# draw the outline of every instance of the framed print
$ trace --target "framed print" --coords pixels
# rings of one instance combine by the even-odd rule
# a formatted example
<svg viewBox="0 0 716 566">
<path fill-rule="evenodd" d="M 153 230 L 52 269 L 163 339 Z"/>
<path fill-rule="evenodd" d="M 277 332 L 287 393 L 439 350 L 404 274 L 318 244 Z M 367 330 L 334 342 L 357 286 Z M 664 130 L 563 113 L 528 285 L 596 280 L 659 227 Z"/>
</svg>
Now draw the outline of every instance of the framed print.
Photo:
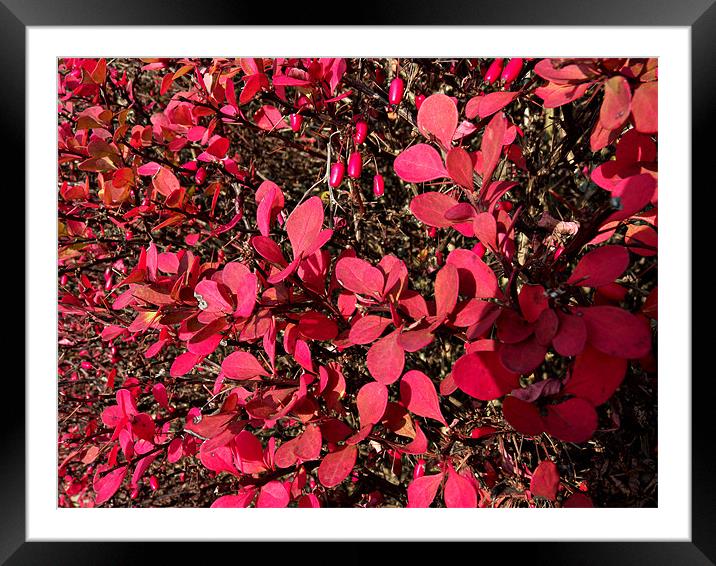
<svg viewBox="0 0 716 566">
<path fill-rule="evenodd" d="M 583 564 L 708 564 L 716 561 L 713 472 L 705 385 L 692 377 L 692 187 L 707 171 L 715 7 L 707 0 L 675 7 L 637 2 L 577 3 L 571 2 L 362 6 L 349 27 L 299 17 L 285 26 L 251 5 L 125 2 L 121 6 L 77 1 L 23 3 L 3 0 L 3 132 L 14 153 L 25 142 L 25 168 L 7 164 L 25 183 L 26 381 L 7 380 L 1 556 L 8 563 L 116 563 L 206 559 L 206 547 L 176 542 L 226 542 L 229 554 L 248 542 L 271 558 L 361 562 L 385 551 L 375 542 L 401 542 L 400 560 L 421 560 L 421 541 L 446 542 L 464 555 Z M 268 547 L 274 541 L 308 544 Z"/>
</svg>

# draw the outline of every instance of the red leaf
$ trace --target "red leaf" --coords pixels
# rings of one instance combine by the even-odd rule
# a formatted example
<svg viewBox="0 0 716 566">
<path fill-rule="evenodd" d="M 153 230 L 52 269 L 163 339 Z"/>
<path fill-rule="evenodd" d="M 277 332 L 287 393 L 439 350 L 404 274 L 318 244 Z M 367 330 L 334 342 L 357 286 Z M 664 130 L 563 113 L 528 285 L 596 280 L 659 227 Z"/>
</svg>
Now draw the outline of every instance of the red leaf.
<svg viewBox="0 0 716 566">
<path fill-rule="evenodd" d="M 448 475 L 444 490 L 443 497 L 446 507 L 451 508 L 475 508 L 477 505 L 477 493 L 474 484 L 468 479 L 457 473 L 451 466 L 448 470 Z"/>
<path fill-rule="evenodd" d="M 592 250 L 581 258 L 567 282 L 568 284 L 583 287 L 599 287 L 611 283 L 620 276 L 627 269 L 629 262 L 629 253 L 624 246 L 616 245 L 607 245 Z"/>
<path fill-rule="evenodd" d="M 604 224 L 614 221 L 626 219 L 640 211 L 650 203 L 655 192 L 657 185 L 656 181 L 652 175 L 648 173 L 643 173 L 625 179 L 619 182 L 615 188 L 611 191 L 611 196 L 619 200 L 619 210 L 610 215 L 605 221 Z"/>
<path fill-rule="evenodd" d="M 535 323 L 542 313 L 549 305 L 544 287 L 540 285 L 535 285 L 525 284 L 521 289 L 518 298 L 519 305 L 523 315 L 528 322 Z"/>
<path fill-rule="evenodd" d="M 371 265 L 364 260 L 353 257 L 342 257 L 337 263 L 335 269 L 335 274 L 339 284 L 346 289 L 355 293 L 376 297 L 379 297 L 382 293 L 385 282 L 384 276 L 381 270 Z"/>
<path fill-rule="evenodd" d="M 399 345 L 407 352 L 415 352 L 429 345 L 434 340 L 434 336 L 428 327 L 413 331 L 405 331 L 400 334 L 398 341 Z"/>
<path fill-rule="evenodd" d="M 256 508 L 283 508 L 287 506 L 290 500 L 289 494 L 286 489 L 283 483 L 276 480 L 268 482 L 261 487 L 256 504 Z"/>
<path fill-rule="evenodd" d="M 291 244 L 295 258 L 301 257 L 304 253 L 310 251 L 311 247 L 317 239 L 321 230 L 324 217 L 323 205 L 319 197 L 311 197 L 307 201 L 296 207 L 286 220 L 285 227 L 287 233 Z"/>
<path fill-rule="evenodd" d="M 382 338 L 373 344 L 369 350 L 367 356 L 367 367 L 372 377 L 386 386 L 396 381 L 402 373 L 405 361 L 405 355 L 403 350 L 398 343 L 399 332 L 397 330 Z"/>
<path fill-rule="evenodd" d="M 475 236 L 479 239 L 481 243 L 489 249 L 495 251 L 497 248 L 497 223 L 494 216 L 488 212 L 483 212 L 476 215 L 473 219 L 472 223 Z"/>
<path fill-rule="evenodd" d="M 556 500 L 558 490 L 560 482 L 560 476 L 556 465 L 551 460 L 543 460 L 537 467 L 533 473 L 530 484 L 530 490 L 533 495 L 546 498 L 553 501 Z"/>
<path fill-rule="evenodd" d="M 504 367 L 510 371 L 521 374 L 528 374 L 535 370 L 544 360 L 545 355 L 547 351 L 547 346 L 539 344 L 533 336 L 521 342 L 512 344 L 502 344 L 499 349 L 500 360 Z"/>
<path fill-rule="evenodd" d="M 559 327 L 557 333 L 552 340 L 552 344 L 556 352 L 563 356 L 574 356 L 579 354 L 584 349 L 587 337 L 587 329 L 584 320 L 580 317 L 574 315 L 562 313 L 561 311 L 557 311 L 559 322 Z"/>
<path fill-rule="evenodd" d="M 276 130 L 287 129 L 291 127 L 285 122 L 280 111 L 275 107 L 271 105 L 264 105 L 256 111 L 253 117 L 256 124 L 261 129 L 269 131 Z M 242 92 L 240 99 L 243 101 L 244 96 Z"/>
<path fill-rule="evenodd" d="M 173 377 L 179 377 L 185 375 L 204 357 L 190 352 L 186 352 L 176 357 L 170 369 L 170 375 Z"/>
<path fill-rule="evenodd" d="M 628 362 L 624 359 L 606 355 L 593 348 L 588 346 L 575 360 L 574 366 L 570 377 L 563 391 L 564 394 L 571 394 L 589 401 L 592 405 L 597 406 L 606 402 L 617 389 L 625 377 Z"/>
<path fill-rule="evenodd" d="M 429 508 L 434 499 L 443 479 L 443 473 L 439 473 L 432 475 L 425 475 L 415 479 L 410 483 L 407 489 L 408 501 L 408 508 Z"/>
<path fill-rule="evenodd" d="M 547 415 L 544 419 L 545 432 L 565 442 L 582 443 L 590 439 L 597 428 L 597 415 L 592 405 L 583 399 L 573 398 L 559 404 L 547 406 Z"/>
<path fill-rule="evenodd" d="M 456 130 L 458 121 L 458 112 L 455 103 L 446 95 L 437 93 L 427 97 L 423 102 L 418 112 L 417 121 L 418 128 L 421 133 L 427 137 L 431 134 L 435 136 L 445 149 L 450 148 L 455 130 Z"/>
<path fill-rule="evenodd" d="M 413 198 L 410 204 L 410 210 L 418 219 L 427 225 L 442 228 L 448 227 L 452 225 L 452 221 L 445 218 L 445 213 L 459 203 L 458 201 L 446 194 L 435 192 L 426 192 Z"/>
<path fill-rule="evenodd" d="M 361 427 L 378 423 L 384 415 L 388 400 L 388 390 L 386 386 L 378 382 L 370 382 L 363 386 L 358 392 L 356 398 L 356 403 L 358 410 Z"/>
<path fill-rule="evenodd" d="M 455 249 L 447 257 L 446 264 L 451 264 L 458 268 L 460 294 L 476 298 L 485 298 L 500 297 L 501 295 L 496 277 L 494 273 L 476 254 L 469 250 L 459 249 Z"/>
<path fill-rule="evenodd" d="M 239 351 L 235 351 L 225 358 L 222 363 L 222 371 L 228 379 L 232 379 L 245 380 L 260 376 L 268 376 L 268 373 L 254 356 L 247 352 Z"/>
<path fill-rule="evenodd" d="M 453 364 L 452 375 L 457 387 L 474 398 L 486 401 L 497 399 L 519 386 L 519 376 L 503 367 L 496 352 L 482 351 L 463 355 Z"/>
<path fill-rule="evenodd" d="M 609 130 L 613 130 L 620 127 L 627 119 L 629 115 L 631 103 L 631 93 L 628 81 L 625 77 L 618 75 L 608 79 L 604 84 L 604 96 L 600 112 L 600 121 L 602 128 Z"/>
<path fill-rule="evenodd" d="M 453 310 L 457 302 L 459 282 L 458 273 L 456 267 L 452 264 L 446 263 L 436 276 L 434 294 L 435 292 L 436 316 L 436 324 L 441 323 Z"/>
<path fill-rule="evenodd" d="M 95 504 L 99 505 L 109 500 L 117 491 L 121 485 L 127 472 L 128 466 L 123 466 L 102 476 L 101 476 L 99 472 L 94 476 L 93 484 L 93 488 L 96 494 Z"/>
<path fill-rule="evenodd" d="M 447 171 L 452 179 L 459 185 L 471 191 L 474 189 L 473 170 L 473 164 L 469 154 L 465 149 L 457 147 L 450 150 L 447 155 L 446 160 Z"/>
<path fill-rule="evenodd" d="M 257 213 L 257 224 L 260 231 L 263 236 L 269 236 L 271 221 L 284 206 L 284 198 L 281 189 L 274 183 L 270 181 L 264 181 L 259 187 L 256 192 L 256 201 L 258 202 Z"/>
<path fill-rule="evenodd" d="M 658 131 L 658 82 L 643 83 L 635 90 L 631 105 L 631 109 L 635 127 L 640 132 L 646 134 L 656 134 Z"/>
<path fill-rule="evenodd" d="M 410 370 L 402 378 L 400 385 L 400 391 L 401 401 L 406 408 L 416 415 L 437 420 L 446 426 L 448 425 L 441 412 L 439 404 L 439 399 L 433 383 L 423 372 L 416 370 Z"/>
<path fill-rule="evenodd" d="M 162 195 L 167 197 L 180 188 L 179 182 L 175 175 L 168 169 L 164 167 L 160 167 L 160 168 L 152 180 L 152 186 Z"/>
<path fill-rule="evenodd" d="M 468 102 L 465 108 L 466 118 L 473 119 L 478 115 L 481 119 L 493 114 L 508 105 L 516 98 L 519 93 L 515 92 L 501 91 L 478 96 L 471 98 Z"/>
<path fill-rule="evenodd" d="M 580 492 L 574 492 L 569 498 L 565 500 L 563 504 L 563 508 L 593 508 L 594 506 L 592 500 L 586 495 Z"/>
<path fill-rule="evenodd" d="M 308 461 L 317 459 L 319 457 L 322 445 L 322 438 L 321 429 L 315 425 L 308 425 L 303 434 L 296 440 L 295 453 L 302 461 Z"/>
<path fill-rule="evenodd" d="M 629 359 L 639 359 L 647 355 L 651 350 L 652 337 L 649 323 L 644 317 L 635 315 L 618 307 L 608 306 L 594 306 L 579 309 L 582 314 L 587 327 L 589 343 L 602 352 L 611 356 Z"/>
<path fill-rule="evenodd" d="M 368 344 L 380 337 L 383 332 L 392 321 L 387 318 L 374 315 L 368 315 L 356 321 L 352 326 L 349 333 L 349 338 L 352 343 L 357 344 Z"/>
<path fill-rule="evenodd" d="M 437 150 L 428 144 L 417 144 L 402 152 L 397 156 L 394 162 L 394 169 L 397 175 L 403 180 L 407 182 L 417 183 L 431 181 L 439 178 L 448 177 L 448 174 L 441 157 Z"/>
<path fill-rule="evenodd" d="M 543 421 L 537 406 L 532 403 L 522 400 L 510 395 L 505 398 L 503 402 L 503 415 L 507 421 L 514 429 L 523 434 L 531 436 L 535 436 L 540 434 L 545 430 Z"/>
<path fill-rule="evenodd" d="M 233 292 L 236 297 L 237 306 L 233 316 L 245 318 L 251 315 L 256 303 L 258 281 L 256 275 L 249 270 L 246 266 L 239 262 L 230 262 L 225 265 L 222 271 L 222 282 Z"/>
<path fill-rule="evenodd" d="M 238 495 L 226 495 L 218 498 L 212 503 L 211 508 L 245 508 L 249 506 L 256 495 L 256 489 L 253 485 L 242 489 Z"/>
<path fill-rule="evenodd" d="M 338 327 L 336 323 L 325 315 L 317 312 L 308 312 L 300 317 L 298 324 L 298 331 L 307 338 L 322 341 L 331 340 L 337 336 L 338 332 Z"/>
<path fill-rule="evenodd" d="M 493 117 L 485 128 L 481 144 L 481 150 L 483 157 L 482 176 L 483 182 L 482 187 L 486 188 L 497 165 L 500 159 L 504 139 L 507 126 L 507 121 L 501 111 Z"/>
<path fill-rule="evenodd" d="M 262 236 L 256 236 L 251 239 L 252 245 L 259 255 L 271 263 L 275 264 L 282 267 L 286 267 L 287 263 L 278 244 L 269 238 Z"/>
<path fill-rule="evenodd" d="M 336 451 L 325 456 L 318 469 L 318 477 L 320 482 L 324 487 L 331 488 L 338 485 L 347 478 L 355 465 L 357 454 L 357 448 L 354 444 L 340 448 Z"/>
</svg>

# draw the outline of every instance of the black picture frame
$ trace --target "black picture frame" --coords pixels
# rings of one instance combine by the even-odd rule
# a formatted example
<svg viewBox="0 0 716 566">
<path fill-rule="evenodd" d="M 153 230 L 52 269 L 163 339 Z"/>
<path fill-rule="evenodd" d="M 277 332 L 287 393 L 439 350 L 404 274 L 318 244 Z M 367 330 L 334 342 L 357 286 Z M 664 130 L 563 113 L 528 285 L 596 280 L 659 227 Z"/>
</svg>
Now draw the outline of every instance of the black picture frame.
<svg viewBox="0 0 716 566">
<path fill-rule="evenodd" d="M 351 17 L 350 25 L 502 25 L 687 26 L 691 30 L 692 82 L 692 184 L 711 193 L 712 181 L 709 177 L 712 147 L 706 136 L 715 123 L 711 101 L 715 92 L 716 60 L 712 57 L 716 27 L 716 0 L 602 0 L 596 3 L 583 0 L 517 0 L 491 1 L 447 0 L 431 3 L 419 0 L 388 2 L 362 1 Z M 299 3 L 282 18 L 274 11 L 268 16 L 265 3 L 232 2 L 215 0 L 124 0 L 120 3 L 85 0 L 0 0 L 0 120 L 3 139 L 13 148 L 24 147 L 25 131 L 26 27 L 33 26 L 102 25 L 183 25 L 342 24 L 339 7 L 329 6 L 321 10 L 315 3 Z M 25 423 L 24 402 L 16 401 L 18 414 L 5 417 L 0 432 L 2 447 L 0 469 L 0 562 L 10 565 L 31 564 L 128 564 L 149 562 L 185 564 L 227 552 L 237 560 L 259 553 L 272 563 L 284 559 L 317 563 L 358 563 L 386 556 L 385 551 L 371 548 L 379 543 L 349 542 L 334 550 L 326 546 L 298 551 L 284 545 L 271 545 L 270 553 L 258 543 L 218 544 L 209 551 L 204 544 L 113 542 L 25 542 Z M 708 374 L 702 373 L 700 379 L 692 380 L 692 536 L 690 542 L 515 542 L 483 543 L 477 548 L 468 543 L 450 543 L 449 560 L 488 560 L 492 557 L 531 564 L 716 564 L 716 468 L 710 447 L 713 443 Z M 26 400 L 25 385 L 17 374 L 5 376 L 4 395 L 13 400 Z M 401 544 L 395 559 L 408 564 L 425 558 L 423 544 Z M 14 184 L 24 184 L 24 171 L 18 167 Z M 704 214 L 702 204 L 692 211 Z M 698 256 L 692 245 L 692 262 Z M 692 336 L 692 327 L 683 330 Z"/>
</svg>

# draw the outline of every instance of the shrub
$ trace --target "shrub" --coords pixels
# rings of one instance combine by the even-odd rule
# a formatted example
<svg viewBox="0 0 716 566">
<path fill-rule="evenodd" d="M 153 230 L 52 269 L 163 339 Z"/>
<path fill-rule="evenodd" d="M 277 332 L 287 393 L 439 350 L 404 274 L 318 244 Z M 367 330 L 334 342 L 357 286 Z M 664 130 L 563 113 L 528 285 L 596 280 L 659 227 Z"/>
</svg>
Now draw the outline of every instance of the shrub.
<svg viewBox="0 0 716 566">
<path fill-rule="evenodd" d="M 59 238 L 59 505 L 70 506 L 354 507 L 409 506 L 415 507 L 655 505 L 655 378 L 657 210 L 657 63 L 655 59 L 514 59 L 509 60 L 181 59 L 66 59 L 59 61 Z M 616 496 L 606 476 L 625 467 L 637 473 Z"/>
</svg>

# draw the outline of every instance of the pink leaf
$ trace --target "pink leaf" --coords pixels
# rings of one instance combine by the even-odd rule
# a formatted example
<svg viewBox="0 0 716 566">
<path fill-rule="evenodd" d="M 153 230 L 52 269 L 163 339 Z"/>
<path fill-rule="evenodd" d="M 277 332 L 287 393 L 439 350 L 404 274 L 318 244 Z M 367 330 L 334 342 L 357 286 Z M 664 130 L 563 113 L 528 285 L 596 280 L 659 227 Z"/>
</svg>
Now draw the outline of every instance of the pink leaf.
<svg viewBox="0 0 716 566">
<path fill-rule="evenodd" d="M 450 150 L 447 155 L 446 160 L 447 170 L 450 176 L 456 183 L 465 188 L 472 191 L 474 187 L 473 172 L 473 164 L 469 154 L 464 148 L 457 147 Z"/>
<path fill-rule="evenodd" d="M 432 475 L 427 475 L 414 479 L 409 485 L 407 489 L 408 501 L 408 508 L 429 508 L 434 499 L 443 479 L 443 473 L 439 473 Z"/>
<path fill-rule="evenodd" d="M 109 500 L 117 491 L 121 485 L 129 467 L 123 466 L 102 476 L 98 473 L 94 476 L 93 487 L 96 494 L 95 504 L 99 505 Z"/>
<path fill-rule="evenodd" d="M 335 269 L 335 274 L 339 284 L 346 289 L 355 293 L 376 297 L 381 296 L 385 282 L 384 276 L 380 269 L 374 267 L 364 260 L 354 257 L 342 257 L 337 263 Z"/>
<path fill-rule="evenodd" d="M 553 501 L 556 499 L 560 481 L 559 473 L 556 465 L 551 460 L 543 460 L 537 467 L 533 473 L 530 484 L 530 490 L 533 495 L 546 498 Z"/>
<path fill-rule="evenodd" d="M 439 399 L 433 383 L 424 373 L 417 370 L 412 370 L 403 375 L 400 385 L 400 389 L 401 401 L 406 408 L 413 413 L 420 416 L 434 419 L 447 426 L 447 424 L 441 412 L 439 404 Z"/>
<path fill-rule="evenodd" d="M 609 130 L 613 130 L 623 125 L 629 116 L 631 104 L 631 94 L 629 84 L 627 79 L 621 75 L 617 75 L 608 79 L 604 84 L 604 96 L 600 112 L 600 121 L 602 128 Z"/>
<path fill-rule="evenodd" d="M 386 386 L 396 381 L 402 373 L 405 361 L 405 355 L 403 350 L 398 343 L 399 332 L 397 330 L 382 338 L 373 344 L 369 350 L 367 356 L 367 367 L 372 377 Z"/>
<path fill-rule="evenodd" d="M 355 344 L 368 344 L 380 337 L 383 332 L 392 321 L 387 318 L 374 315 L 368 315 L 354 322 L 351 328 L 349 334 L 350 341 Z"/>
<path fill-rule="evenodd" d="M 435 192 L 426 192 L 413 198 L 410 204 L 410 210 L 418 219 L 427 225 L 442 228 L 448 227 L 452 225 L 452 221 L 445 218 L 445 213 L 459 203 L 458 201 L 446 194 Z"/>
<path fill-rule="evenodd" d="M 287 506 L 290 500 L 289 495 L 283 483 L 276 480 L 268 482 L 261 487 L 256 504 L 256 508 L 283 508 Z"/>
<path fill-rule="evenodd" d="M 454 265 L 458 270 L 458 274 L 460 282 L 460 294 L 476 298 L 489 298 L 501 296 L 498 285 L 497 279 L 493 271 L 476 254 L 469 250 L 461 249 L 455 249 L 447 257 L 446 263 Z"/>
<path fill-rule="evenodd" d="M 452 264 L 446 263 L 444 267 L 439 271 L 436 277 L 435 284 L 436 322 L 442 322 L 453 310 L 457 302 L 459 283 L 458 273 L 456 267 Z"/>
<path fill-rule="evenodd" d="M 481 400 L 487 401 L 499 398 L 519 386 L 519 375 L 503 367 L 496 352 L 482 351 L 464 355 L 457 360 L 453 366 L 452 371 L 453 378 L 458 388 L 471 396 Z"/>
<path fill-rule="evenodd" d="M 477 505 L 477 493 L 474 484 L 468 479 L 459 474 L 451 467 L 448 470 L 448 477 L 444 489 L 443 497 L 446 507 L 451 508 L 475 508 Z"/>
<path fill-rule="evenodd" d="M 308 312 L 299 318 L 298 328 L 300 333 L 307 338 L 322 341 L 331 340 L 337 336 L 338 332 L 338 328 L 335 322 L 322 313 L 314 312 Z"/>
<path fill-rule="evenodd" d="M 227 378 L 234 379 L 244 380 L 259 376 L 268 376 L 268 373 L 254 356 L 247 352 L 239 351 L 235 351 L 224 359 L 222 363 L 222 371 Z"/>
<path fill-rule="evenodd" d="M 378 382 L 370 382 L 363 386 L 358 392 L 356 399 L 356 404 L 358 409 L 361 428 L 379 422 L 385 412 L 388 400 L 388 390 L 386 386 Z"/>
<path fill-rule="evenodd" d="M 497 165 L 501 156 L 503 143 L 507 126 L 507 121 L 501 111 L 493 117 L 485 128 L 481 144 L 481 149 L 483 157 L 482 175 L 483 181 L 483 188 L 486 188 Z"/>
<path fill-rule="evenodd" d="M 441 94 L 433 94 L 424 100 L 418 112 L 417 121 L 418 128 L 422 134 L 429 138 L 429 133 L 435 136 L 445 149 L 450 148 L 454 132 L 456 131 L 458 120 L 458 113 L 456 105 L 447 95 Z"/>
<path fill-rule="evenodd" d="M 336 451 L 325 456 L 318 469 L 318 477 L 320 482 L 324 487 L 331 488 L 338 485 L 347 478 L 355 465 L 357 454 L 357 448 L 354 444 L 340 448 Z"/>
<path fill-rule="evenodd" d="M 294 258 L 301 257 L 303 253 L 308 251 L 318 237 L 321 230 L 324 217 L 323 205 L 319 197 L 311 197 L 307 201 L 296 207 L 286 220 L 285 228 L 292 246 Z"/>
<path fill-rule="evenodd" d="M 397 175 L 404 181 L 415 183 L 425 182 L 449 176 L 448 175 L 440 155 L 435 148 L 427 144 L 417 144 L 400 153 L 396 158 L 394 162 L 394 169 Z"/>
<path fill-rule="evenodd" d="M 581 258 L 567 282 L 569 284 L 584 287 L 599 287 L 611 283 L 620 276 L 627 269 L 629 262 L 629 253 L 624 246 L 614 245 L 607 245 L 594 249 Z"/>
<path fill-rule="evenodd" d="M 658 82 L 643 83 L 635 90 L 631 106 L 631 110 L 636 130 L 645 134 L 656 134 L 658 131 Z"/>
</svg>

